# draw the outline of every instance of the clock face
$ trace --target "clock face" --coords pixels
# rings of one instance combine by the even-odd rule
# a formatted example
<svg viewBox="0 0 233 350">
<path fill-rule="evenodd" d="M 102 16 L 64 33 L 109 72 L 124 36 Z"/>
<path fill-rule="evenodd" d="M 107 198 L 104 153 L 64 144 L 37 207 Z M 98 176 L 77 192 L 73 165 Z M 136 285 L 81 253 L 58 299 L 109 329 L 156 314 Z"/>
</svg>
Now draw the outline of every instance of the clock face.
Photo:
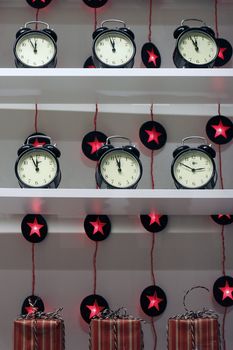
<svg viewBox="0 0 233 350">
<path fill-rule="evenodd" d="M 37 149 L 32 149 L 32 150 L 24 152 L 21 157 L 20 157 L 16 166 L 16 173 L 19 180 L 24 184 L 29 187 L 45 187 L 52 182 L 57 174 L 58 170 L 58 164 L 56 158 L 49 152 L 45 150 Z"/>
<path fill-rule="evenodd" d="M 102 159 L 100 165 L 100 171 L 105 182 L 112 187 L 119 188 L 128 188 L 132 187 L 137 184 L 141 177 L 142 173 L 142 169 L 141 165 L 137 159 L 130 153 L 123 150 L 114 150 L 107 153 Z"/>
<path fill-rule="evenodd" d="M 213 37 L 206 33 L 198 30 L 190 30 L 183 34 L 180 38 L 178 42 L 178 49 L 182 57 L 188 62 L 195 65 L 206 65 L 215 60 L 218 53 L 218 49 L 215 41 Z"/>
<path fill-rule="evenodd" d="M 94 51 L 97 59 L 104 64 L 111 67 L 117 67 L 124 66 L 134 58 L 135 54 L 135 47 L 133 42 L 128 36 L 123 33 L 116 31 L 109 31 L 98 36 L 96 40 L 94 46 Z"/>
<path fill-rule="evenodd" d="M 214 164 L 212 158 L 209 157 L 207 153 L 195 149 L 191 149 L 184 152 L 177 157 L 174 162 L 172 169 L 172 174 L 175 180 L 183 187 L 192 189 L 204 187 L 211 179 L 213 175 L 214 171 Z"/>
<path fill-rule="evenodd" d="M 56 54 L 56 47 L 52 38 L 49 37 L 49 36 L 38 31 L 34 31 L 22 35 L 16 43 L 15 48 L 15 54 L 18 60 L 24 65 L 30 67 L 42 67 L 46 65 L 53 60 Z"/>
</svg>

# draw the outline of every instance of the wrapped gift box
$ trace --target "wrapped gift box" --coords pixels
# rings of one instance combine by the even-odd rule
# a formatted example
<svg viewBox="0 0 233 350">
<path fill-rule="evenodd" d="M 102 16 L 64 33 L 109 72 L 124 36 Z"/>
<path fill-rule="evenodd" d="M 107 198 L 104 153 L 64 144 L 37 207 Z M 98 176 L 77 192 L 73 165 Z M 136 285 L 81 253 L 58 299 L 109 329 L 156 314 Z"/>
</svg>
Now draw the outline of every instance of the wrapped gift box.
<svg viewBox="0 0 233 350">
<path fill-rule="evenodd" d="M 143 337 L 140 320 L 126 319 L 92 319 L 90 326 L 90 350 L 139 350 L 143 349 Z"/>
<path fill-rule="evenodd" d="M 30 319 L 24 318 L 20 318 L 14 321 L 14 350 L 65 350 L 64 331 L 64 323 L 62 319 L 58 319 L 53 317 L 46 318 L 45 313 L 44 312 L 43 318 L 37 317 L 37 316 L 33 318 L 33 315 L 30 315 Z"/>
<path fill-rule="evenodd" d="M 216 317 L 210 317 L 212 316 L 205 317 L 204 313 L 198 315 L 188 314 L 179 316 L 179 317 L 170 318 L 168 322 L 168 350 L 220 350 L 220 336 L 218 320 Z"/>
</svg>

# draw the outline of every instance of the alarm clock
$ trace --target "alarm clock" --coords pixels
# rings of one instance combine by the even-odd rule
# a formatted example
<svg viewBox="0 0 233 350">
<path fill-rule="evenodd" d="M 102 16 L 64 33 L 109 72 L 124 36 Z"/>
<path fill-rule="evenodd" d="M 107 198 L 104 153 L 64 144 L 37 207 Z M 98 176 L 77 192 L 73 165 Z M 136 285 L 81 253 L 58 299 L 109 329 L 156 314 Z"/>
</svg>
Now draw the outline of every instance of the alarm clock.
<svg viewBox="0 0 233 350">
<path fill-rule="evenodd" d="M 142 165 L 140 159 L 140 153 L 128 138 L 120 136 L 111 136 L 106 139 L 105 144 L 97 151 L 100 158 L 99 159 L 96 170 L 96 181 L 97 185 L 101 188 L 122 189 L 132 189 L 136 188 L 138 183 L 141 178 L 142 174 Z M 121 139 L 125 140 L 129 143 L 123 146 L 115 147 L 109 142 L 114 139 Z"/>
<path fill-rule="evenodd" d="M 215 187 L 217 180 L 217 173 L 215 164 L 214 160 L 216 153 L 214 149 L 208 144 L 204 137 L 194 136 L 183 138 L 182 142 L 182 146 L 178 147 L 173 153 L 174 159 L 171 166 L 171 172 L 175 185 L 179 189 L 212 189 Z M 184 142 L 191 139 L 200 140 L 200 139 L 205 141 L 205 144 L 202 144 L 196 147 L 190 147 L 184 144 Z"/>
<path fill-rule="evenodd" d="M 96 29 L 92 36 L 93 40 L 94 40 L 92 49 L 92 53 L 94 65 L 98 68 L 132 68 L 134 64 L 134 59 L 136 52 L 136 45 L 134 39 L 135 38 L 134 34 L 130 29 L 126 28 L 125 22 L 115 19 L 110 19 L 102 22 L 100 27 Z M 108 22 L 116 22 L 121 24 L 122 27 L 111 29 L 103 25 Z"/>
<path fill-rule="evenodd" d="M 25 141 L 23 145 L 19 148 L 18 153 L 18 157 L 15 164 L 15 173 L 19 183 L 20 187 L 27 188 L 57 188 L 60 182 L 61 178 L 61 172 L 58 160 L 61 154 L 59 150 L 51 142 L 51 138 L 41 133 L 36 133 L 29 136 Z"/>
<path fill-rule="evenodd" d="M 176 46 L 173 55 L 173 60 L 176 67 L 181 68 L 209 68 L 213 67 L 217 58 L 219 49 L 215 38 L 215 34 L 213 30 L 205 24 L 202 20 L 196 19 L 185 19 L 187 20 L 182 20 L 181 25 L 175 30 L 173 35 L 176 40 L 177 38 Z M 202 25 L 199 27 L 190 27 L 183 24 L 188 21 L 192 21 L 201 22 Z"/>
<path fill-rule="evenodd" d="M 16 39 L 13 50 L 15 58 L 15 63 L 16 67 L 21 68 L 52 68 L 56 67 L 57 61 L 57 36 L 55 32 L 51 29 L 47 23 L 39 21 L 31 21 L 26 23 L 25 23 L 24 27 L 19 30 L 16 34 Z M 36 29 L 32 29 L 27 26 L 34 23 L 36 24 L 43 24 L 46 28 L 40 30 Z"/>
</svg>

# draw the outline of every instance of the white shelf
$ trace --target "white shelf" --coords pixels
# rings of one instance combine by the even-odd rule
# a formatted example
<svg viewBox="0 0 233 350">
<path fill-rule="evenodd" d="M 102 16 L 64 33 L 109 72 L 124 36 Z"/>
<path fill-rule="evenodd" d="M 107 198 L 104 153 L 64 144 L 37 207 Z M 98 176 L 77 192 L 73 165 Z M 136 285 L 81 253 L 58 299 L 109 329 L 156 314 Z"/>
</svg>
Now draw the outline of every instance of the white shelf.
<svg viewBox="0 0 233 350">
<path fill-rule="evenodd" d="M 71 68 L 39 69 L 32 69 L 2 68 L 0 71 L 0 103 L 24 103 L 66 104 L 79 103 L 84 104 L 97 103 L 120 104 L 143 103 L 170 104 L 214 104 L 218 103 L 227 104 L 233 103 L 233 69 L 183 69 L 171 68 L 167 69 L 163 68 L 155 70 L 151 69 L 136 68 L 130 69 L 93 69 Z"/>
<path fill-rule="evenodd" d="M 132 215 L 147 214 L 153 210 L 161 214 L 174 215 L 208 215 L 220 213 L 233 213 L 233 190 L 176 190 L 171 189 L 151 190 L 107 190 L 85 189 L 28 189 L 0 188 L 0 214 L 17 215 L 24 215 L 28 213 L 39 213 L 47 215 L 53 215 L 61 217 L 74 218 L 82 217 L 88 214 L 125 215 Z"/>
</svg>

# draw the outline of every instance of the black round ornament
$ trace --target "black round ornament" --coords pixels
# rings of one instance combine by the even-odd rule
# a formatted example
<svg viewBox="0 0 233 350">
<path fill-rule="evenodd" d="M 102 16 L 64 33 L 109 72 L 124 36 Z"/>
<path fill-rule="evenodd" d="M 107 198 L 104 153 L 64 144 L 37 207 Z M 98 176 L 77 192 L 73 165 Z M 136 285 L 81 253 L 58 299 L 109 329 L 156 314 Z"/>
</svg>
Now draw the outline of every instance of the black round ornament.
<svg viewBox="0 0 233 350">
<path fill-rule="evenodd" d="M 110 220 L 107 215 L 87 215 L 84 221 L 84 228 L 87 235 L 91 240 L 96 241 L 102 241 L 106 239 L 109 235 L 111 231 L 111 224 Z"/>
<path fill-rule="evenodd" d="M 220 145 L 229 143 L 232 140 L 233 136 L 233 126 L 232 121 L 228 118 L 224 116 L 220 115 L 216 115 L 209 119 L 209 120 L 206 125 L 206 131 L 207 135 L 211 141 L 215 143 Z"/>
<path fill-rule="evenodd" d="M 31 7 L 39 9 L 44 8 L 48 5 L 49 5 L 52 0 L 26 0 L 27 2 Z"/>
<path fill-rule="evenodd" d="M 35 295 L 29 295 L 24 301 L 21 309 L 21 313 L 22 315 L 31 314 L 37 312 L 43 312 L 45 308 L 44 309 L 44 304 L 41 298 Z"/>
<path fill-rule="evenodd" d="M 32 243 L 39 243 L 45 239 L 47 235 L 48 232 L 48 228 L 47 223 L 43 216 L 38 214 L 27 214 L 23 219 L 21 225 L 21 230 L 23 235 L 26 240 Z"/>
<path fill-rule="evenodd" d="M 146 230 L 150 232 L 155 233 L 162 231 L 167 226 L 168 220 L 168 216 L 166 215 L 161 215 L 153 213 L 151 213 L 147 215 L 140 215 L 140 219 L 143 226 Z"/>
<path fill-rule="evenodd" d="M 142 61 L 146 68 L 160 68 L 161 64 L 161 57 L 160 53 L 158 49 L 153 43 L 150 42 L 146 42 L 142 47 L 141 51 L 141 55 Z"/>
<path fill-rule="evenodd" d="M 82 150 L 85 156 L 90 159 L 94 161 L 98 161 L 99 159 L 98 153 L 97 151 L 104 145 L 107 138 L 107 137 L 104 133 L 97 131 L 91 131 L 84 136 L 82 142 Z"/>
<path fill-rule="evenodd" d="M 93 8 L 98 8 L 104 6 L 107 2 L 109 0 L 83 0 L 86 5 Z"/>
<path fill-rule="evenodd" d="M 217 57 L 214 64 L 215 67 L 220 67 L 228 63 L 232 56 L 232 52 L 233 52 L 230 42 L 225 39 L 221 38 L 217 38 L 216 41 L 219 49 Z"/>
<path fill-rule="evenodd" d="M 110 307 L 109 306 L 106 300 L 101 296 L 96 294 L 91 294 L 93 295 L 89 295 L 82 300 L 80 307 L 80 312 L 83 319 L 88 323 L 90 323 L 92 318 L 100 313 L 105 309 L 107 309 Z"/>
<path fill-rule="evenodd" d="M 140 297 L 140 301 L 141 307 L 144 313 L 149 316 L 151 317 L 158 316 L 164 312 L 166 308 L 167 304 L 167 298 L 165 292 L 158 286 L 152 285 L 150 286 L 145 288 L 142 293 Z"/>
<path fill-rule="evenodd" d="M 91 56 L 87 58 L 83 66 L 83 68 L 96 68 L 96 66 L 94 64 L 92 57 Z"/>
<path fill-rule="evenodd" d="M 153 121 L 147 121 L 140 127 L 139 134 L 140 139 L 144 146 L 152 150 L 157 150 L 161 148 L 165 145 L 167 138 L 167 134 L 165 129 L 160 123 Z"/>
<path fill-rule="evenodd" d="M 222 276 L 216 280 L 213 287 L 213 293 L 214 297 L 218 304 L 222 305 L 220 306 L 228 307 L 233 306 L 233 278 L 229 276 Z"/>
<path fill-rule="evenodd" d="M 233 215 L 228 214 L 222 215 L 224 214 L 220 214 L 216 215 L 211 215 L 211 217 L 217 224 L 222 225 L 228 225 L 232 223 L 233 221 Z"/>
</svg>

